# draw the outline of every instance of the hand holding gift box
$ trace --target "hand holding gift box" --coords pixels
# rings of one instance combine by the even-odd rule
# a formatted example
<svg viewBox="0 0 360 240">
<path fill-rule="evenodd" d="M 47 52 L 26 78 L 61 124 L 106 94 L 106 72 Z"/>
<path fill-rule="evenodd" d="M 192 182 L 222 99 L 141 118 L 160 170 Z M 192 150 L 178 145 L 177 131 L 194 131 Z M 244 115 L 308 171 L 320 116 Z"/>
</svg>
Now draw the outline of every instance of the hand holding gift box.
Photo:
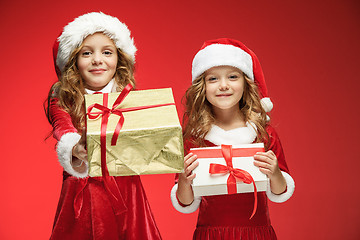
<svg viewBox="0 0 360 240">
<path fill-rule="evenodd" d="M 264 152 L 264 143 L 257 143 L 255 144 L 247 144 L 235 146 L 227 145 L 223 145 L 220 147 L 194 148 L 190 149 L 193 154 L 197 155 L 199 164 L 197 168 L 192 171 L 196 174 L 196 176 L 192 184 L 193 191 L 195 196 L 204 196 L 228 194 L 251 192 L 254 192 L 255 198 L 253 216 L 256 210 L 257 200 L 256 191 L 266 191 L 267 185 L 267 176 L 261 172 L 253 163 L 254 159 L 253 156 L 258 152 Z"/>
<path fill-rule="evenodd" d="M 96 176 L 108 175 L 113 176 L 121 176 L 147 174 L 174 173 L 179 172 L 183 169 L 183 151 L 182 132 L 173 98 L 171 89 L 159 89 L 136 91 L 131 91 L 131 85 L 127 85 L 121 93 L 99 94 L 85 95 L 85 103 L 87 111 L 87 147 L 89 163 L 89 176 Z"/>
</svg>

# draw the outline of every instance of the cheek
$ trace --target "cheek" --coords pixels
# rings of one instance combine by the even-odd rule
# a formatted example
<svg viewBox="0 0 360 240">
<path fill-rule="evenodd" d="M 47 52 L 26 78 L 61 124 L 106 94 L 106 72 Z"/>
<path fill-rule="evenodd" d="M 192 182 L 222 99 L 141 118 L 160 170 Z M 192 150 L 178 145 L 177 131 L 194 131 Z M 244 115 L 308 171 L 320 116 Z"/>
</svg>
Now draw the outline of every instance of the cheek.
<svg viewBox="0 0 360 240">
<path fill-rule="evenodd" d="M 205 99 L 210 102 L 211 100 L 211 99 L 206 91 L 205 95 Z"/>
<path fill-rule="evenodd" d="M 87 63 L 86 61 L 82 59 L 78 59 L 77 64 L 76 63 L 78 70 L 79 70 L 82 75 L 83 73 L 87 67 Z"/>
<path fill-rule="evenodd" d="M 240 101 L 242 99 L 243 95 L 243 90 L 241 89 L 242 90 L 238 92 L 238 101 Z"/>
<path fill-rule="evenodd" d="M 117 67 L 117 65 L 118 59 L 116 58 L 114 58 L 110 60 L 108 64 L 109 68 L 110 68 L 115 71 Z"/>
<path fill-rule="evenodd" d="M 205 97 L 208 102 L 212 105 L 215 103 L 215 95 L 216 93 L 213 88 L 209 87 L 211 88 L 206 88 L 205 93 Z"/>
<path fill-rule="evenodd" d="M 233 87 L 235 93 L 241 98 L 243 96 L 244 90 L 244 86 L 241 84 L 237 85 Z"/>
<path fill-rule="evenodd" d="M 215 94 L 215 93 L 217 89 L 217 88 L 216 84 L 206 84 L 205 87 L 205 92 L 206 96 L 213 94 Z"/>
<path fill-rule="evenodd" d="M 205 92 L 205 96 L 208 101 L 209 101 L 209 98 L 211 98 L 211 88 L 207 86 L 206 85 Z"/>
<path fill-rule="evenodd" d="M 238 90 L 238 94 L 242 96 L 244 92 L 244 88 L 242 87 L 241 86 Z"/>
</svg>

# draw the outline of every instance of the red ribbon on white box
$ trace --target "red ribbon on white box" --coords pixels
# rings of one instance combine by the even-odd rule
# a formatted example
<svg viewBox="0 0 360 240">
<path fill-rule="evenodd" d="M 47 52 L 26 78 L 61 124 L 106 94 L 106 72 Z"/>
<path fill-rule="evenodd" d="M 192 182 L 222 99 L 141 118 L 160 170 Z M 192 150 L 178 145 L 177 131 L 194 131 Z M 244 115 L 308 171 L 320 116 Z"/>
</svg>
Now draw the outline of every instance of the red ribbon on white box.
<svg viewBox="0 0 360 240">
<path fill-rule="evenodd" d="M 253 157 L 257 152 L 264 152 L 264 148 L 237 148 L 233 149 L 231 145 L 221 145 L 221 149 L 192 149 L 191 152 L 197 155 L 198 158 L 219 158 L 223 157 L 225 159 L 226 165 L 219 164 L 215 164 L 211 163 L 209 169 L 209 174 L 225 174 L 229 173 L 229 176 L 227 180 L 227 184 L 228 194 L 232 194 L 237 193 L 237 188 L 236 183 L 237 179 L 242 181 L 247 184 L 253 184 L 254 188 L 254 206 L 252 214 L 250 220 L 256 212 L 257 208 L 257 190 L 254 179 L 252 177 L 247 171 L 237 168 L 233 168 L 232 159 L 233 156 L 249 157 Z"/>
</svg>

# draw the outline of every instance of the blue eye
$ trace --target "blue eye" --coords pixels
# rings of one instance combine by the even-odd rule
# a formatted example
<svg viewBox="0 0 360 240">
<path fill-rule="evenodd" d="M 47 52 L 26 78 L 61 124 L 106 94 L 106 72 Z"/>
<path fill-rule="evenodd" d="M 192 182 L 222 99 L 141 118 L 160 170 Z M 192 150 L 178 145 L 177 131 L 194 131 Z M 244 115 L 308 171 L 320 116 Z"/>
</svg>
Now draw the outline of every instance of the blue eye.
<svg viewBox="0 0 360 240">
<path fill-rule="evenodd" d="M 211 77 L 206 80 L 212 82 L 217 80 L 217 78 L 215 77 Z"/>
<path fill-rule="evenodd" d="M 104 51 L 103 54 L 109 56 L 113 54 L 111 51 Z"/>
<path fill-rule="evenodd" d="M 88 56 L 91 55 L 91 52 L 89 51 L 85 51 L 81 54 L 84 56 Z"/>
</svg>

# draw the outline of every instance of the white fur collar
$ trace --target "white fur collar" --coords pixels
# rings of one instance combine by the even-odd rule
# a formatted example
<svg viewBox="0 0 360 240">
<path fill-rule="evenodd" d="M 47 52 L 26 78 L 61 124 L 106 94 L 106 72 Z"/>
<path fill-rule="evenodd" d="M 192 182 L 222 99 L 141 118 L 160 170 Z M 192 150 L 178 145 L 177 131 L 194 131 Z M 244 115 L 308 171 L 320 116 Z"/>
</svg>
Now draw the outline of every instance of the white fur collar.
<svg viewBox="0 0 360 240">
<path fill-rule="evenodd" d="M 205 137 L 205 139 L 215 144 L 216 145 L 226 144 L 231 145 L 246 144 L 250 144 L 254 142 L 256 138 L 257 134 L 256 133 L 256 129 L 257 129 L 255 124 L 249 121 L 246 123 L 246 127 L 242 127 L 229 130 L 224 130 L 216 125 L 212 125 L 212 127 L 208 133 Z"/>
<path fill-rule="evenodd" d="M 106 93 L 110 93 L 111 92 L 113 87 L 115 83 L 114 79 L 113 78 L 103 89 L 96 91 L 91 90 L 89 89 L 85 89 L 86 93 L 89 94 L 94 94 L 96 92 Z"/>
</svg>

